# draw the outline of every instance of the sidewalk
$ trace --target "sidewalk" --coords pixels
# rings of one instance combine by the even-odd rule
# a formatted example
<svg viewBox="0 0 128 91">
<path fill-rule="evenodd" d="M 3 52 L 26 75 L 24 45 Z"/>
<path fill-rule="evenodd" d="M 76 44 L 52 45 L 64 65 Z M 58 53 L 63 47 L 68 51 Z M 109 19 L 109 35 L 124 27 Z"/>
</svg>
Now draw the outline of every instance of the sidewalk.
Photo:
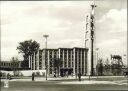
<svg viewBox="0 0 128 91">
<path fill-rule="evenodd" d="M 119 81 L 103 81 L 89 80 L 85 80 L 83 81 L 77 81 L 63 82 L 58 83 L 61 84 L 111 84 L 120 85 L 124 85 L 128 86 L 127 80 L 126 82 L 125 80 Z"/>
<path fill-rule="evenodd" d="M 51 77 L 49 78 L 48 76 L 47 81 L 45 77 L 35 77 L 35 81 L 38 82 L 45 82 L 54 81 L 58 81 L 60 85 L 61 84 L 128 84 L 128 82 L 125 78 L 124 80 L 124 77 L 120 76 L 117 77 L 113 76 L 97 76 L 99 77 L 95 76 L 91 77 L 90 78 L 89 80 L 89 76 L 82 76 L 81 79 L 83 81 L 78 81 L 78 77 L 77 79 L 74 75 L 73 77 L 71 76 L 67 77 L 56 77 L 58 78 Z M 15 79 L 9 80 L 9 82 L 16 81 L 22 81 L 20 82 L 25 81 L 23 82 L 27 81 L 30 81 L 31 83 L 32 79 L 33 78 L 29 77 L 26 79 L 22 78 L 24 79 Z M 7 79 L 1 79 L 1 81 L 5 81 Z M 113 80 L 114 79 L 116 80 Z M 118 79 L 120 80 L 117 80 Z"/>
<path fill-rule="evenodd" d="M 51 77 L 49 78 L 48 76 L 47 80 L 46 79 L 45 77 L 35 77 L 35 81 L 55 81 L 53 80 L 57 81 L 55 80 L 68 80 L 72 79 L 72 80 L 77 78 L 73 77 L 69 77 L 71 76 L 67 77 L 55 77 L 57 78 L 53 77 Z M 30 76 L 29 78 L 25 78 L 24 80 L 24 78 L 18 79 L 12 79 L 8 81 L 32 81 L 32 78 Z M 5 81 L 7 79 L 1 79 L 1 81 Z"/>
</svg>

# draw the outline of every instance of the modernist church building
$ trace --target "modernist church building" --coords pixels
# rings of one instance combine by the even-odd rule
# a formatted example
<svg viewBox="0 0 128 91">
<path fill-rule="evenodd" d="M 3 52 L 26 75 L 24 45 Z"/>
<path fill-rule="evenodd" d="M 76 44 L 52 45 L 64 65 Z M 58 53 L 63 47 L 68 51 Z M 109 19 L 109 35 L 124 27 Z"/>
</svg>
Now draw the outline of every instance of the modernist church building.
<svg viewBox="0 0 128 91">
<path fill-rule="evenodd" d="M 94 2 L 91 6 L 91 12 L 87 14 L 86 19 L 86 23 L 85 40 L 85 48 L 76 48 L 78 47 L 70 48 L 66 48 L 50 49 L 44 49 L 40 50 L 36 53 L 30 56 L 29 57 L 29 68 L 31 68 L 31 70 L 46 70 L 47 68 L 48 75 L 53 74 L 53 68 L 51 64 L 51 60 L 55 58 L 57 58 L 61 59 L 62 63 L 60 70 L 68 70 L 73 71 L 70 73 L 73 73 L 75 75 L 79 73 L 81 73 L 83 75 L 93 75 L 96 67 L 94 59 L 95 58 L 94 56 L 95 48 L 94 44 L 96 36 L 95 35 L 95 15 L 94 11 L 96 6 Z"/>
<path fill-rule="evenodd" d="M 52 65 L 51 62 L 53 59 L 58 58 L 62 61 L 62 64 L 60 68 L 59 69 L 61 74 L 62 72 L 62 70 L 69 71 L 70 71 L 70 75 L 72 73 L 74 75 L 79 74 L 77 73 L 81 73 L 81 75 L 86 75 L 87 71 L 87 59 L 88 49 L 86 48 L 81 48 L 75 47 L 73 48 L 66 48 L 50 49 L 44 49 L 40 50 L 36 53 L 30 56 L 29 57 L 29 68 L 31 68 L 31 70 L 46 70 L 46 65 L 47 67 L 47 74 L 49 75 L 54 74 L 54 73 L 53 69 L 54 70 Z"/>
</svg>

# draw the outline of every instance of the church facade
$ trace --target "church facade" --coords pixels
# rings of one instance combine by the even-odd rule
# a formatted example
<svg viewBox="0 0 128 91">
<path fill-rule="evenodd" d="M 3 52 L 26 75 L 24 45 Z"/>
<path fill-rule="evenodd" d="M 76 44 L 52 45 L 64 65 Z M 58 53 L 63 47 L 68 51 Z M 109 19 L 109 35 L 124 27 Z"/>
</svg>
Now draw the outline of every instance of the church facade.
<svg viewBox="0 0 128 91">
<path fill-rule="evenodd" d="M 62 70 L 69 71 L 70 71 L 70 74 L 77 75 L 75 74 L 81 73 L 81 75 L 86 75 L 87 73 L 87 59 L 88 49 L 86 48 L 81 48 L 75 47 L 73 48 L 66 48 L 50 49 L 44 49 L 40 50 L 36 53 L 32 54 L 34 55 L 29 56 L 29 68 L 32 70 L 46 70 L 47 68 L 47 74 L 49 75 L 54 74 L 54 68 L 52 64 L 52 61 L 55 59 L 60 59 L 58 60 L 62 62 L 62 63 L 59 68 L 59 72 L 60 70 L 62 74 Z"/>
</svg>

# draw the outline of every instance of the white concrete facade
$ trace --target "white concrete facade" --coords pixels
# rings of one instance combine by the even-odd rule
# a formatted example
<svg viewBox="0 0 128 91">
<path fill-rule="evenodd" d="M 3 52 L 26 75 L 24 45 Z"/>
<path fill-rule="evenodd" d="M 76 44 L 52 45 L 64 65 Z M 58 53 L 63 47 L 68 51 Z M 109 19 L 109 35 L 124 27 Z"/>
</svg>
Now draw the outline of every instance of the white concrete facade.
<svg viewBox="0 0 128 91">
<path fill-rule="evenodd" d="M 32 70 L 45 70 L 46 66 L 46 64 L 47 62 L 48 68 L 47 66 L 48 71 L 48 75 L 53 74 L 53 69 L 51 64 L 50 61 L 52 61 L 53 58 L 57 58 L 61 59 L 62 63 L 61 69 L 62 68 L 69 68 L 73 69 L 73 73 L 74 75 L 79 73 L 80 71 L 82 75 L 88 74 L 86 73 L 87 71 L 87 59 L 88 49 L 84 48 L 78 48 L 74 47 L 76 48 L 65 48 L 51 49 L 47 49 L 46 52 L 46 61 L 45 60 L 45 49 L 41 50 L 39 50 L 39 52 L 33 54 L 35 55 L 30 56 L 29 61 L 31 66 L 30 66 Z"/>
</svg>

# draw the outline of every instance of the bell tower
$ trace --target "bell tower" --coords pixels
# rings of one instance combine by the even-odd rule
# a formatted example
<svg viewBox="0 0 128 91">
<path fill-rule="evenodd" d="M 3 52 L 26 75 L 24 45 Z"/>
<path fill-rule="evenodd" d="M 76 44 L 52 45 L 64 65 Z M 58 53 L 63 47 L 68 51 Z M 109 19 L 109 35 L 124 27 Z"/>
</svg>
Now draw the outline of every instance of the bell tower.
<svg viewBox="0 0 128 91">
<path fill-rule="evenodd" d="M 87 14 L 86 19 L 86 24 L 85 39 L 85 47 L 89 49 L 88 51 L 88 55 L 87 60 L 88 58 L 87 65 L 87 75 L 89 75 L 93 76 L 94 74 L 94 48 L 95 34 L 95 10 L 96 4 L 95 6 L 95 1 L 93 0 L 93 4 L 89 5 L 91 6 L 91 12 Z"/>
</svg>

